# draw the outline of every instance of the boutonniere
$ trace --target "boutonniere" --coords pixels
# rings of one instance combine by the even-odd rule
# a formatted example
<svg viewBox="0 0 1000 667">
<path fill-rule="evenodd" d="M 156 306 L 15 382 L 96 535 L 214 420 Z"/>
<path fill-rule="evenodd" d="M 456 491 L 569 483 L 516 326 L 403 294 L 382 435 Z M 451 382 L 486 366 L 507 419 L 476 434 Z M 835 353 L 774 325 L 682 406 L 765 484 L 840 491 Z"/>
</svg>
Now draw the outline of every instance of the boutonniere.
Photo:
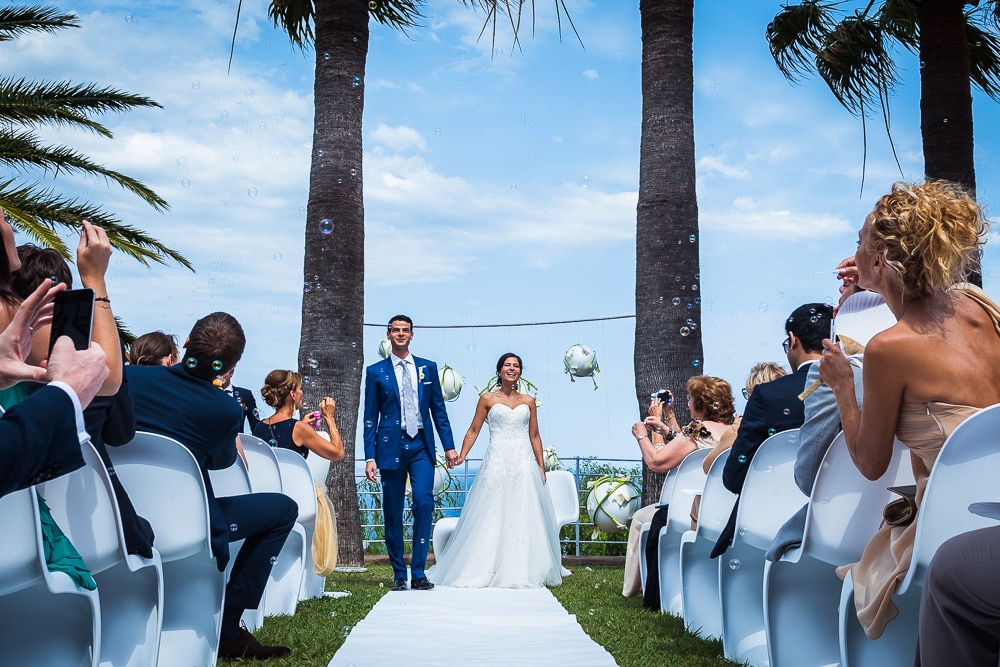
<svg viewBox="0 0 1000 667">
<path fill-rule="evenodd" d="M 422 366 L 418 367 L 418 377 L 419 381 L 423 381 L 425 378 L 425 370 L 426 366 Z"/>
</svg>

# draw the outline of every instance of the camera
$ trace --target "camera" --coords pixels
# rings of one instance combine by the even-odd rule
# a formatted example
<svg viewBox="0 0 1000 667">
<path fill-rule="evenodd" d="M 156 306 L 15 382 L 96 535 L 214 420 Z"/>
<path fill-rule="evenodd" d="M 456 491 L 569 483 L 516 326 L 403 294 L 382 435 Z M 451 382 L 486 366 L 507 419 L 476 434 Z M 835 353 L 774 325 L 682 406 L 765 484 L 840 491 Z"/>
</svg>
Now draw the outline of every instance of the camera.
<svg viewBox="0 0 1000 667">
<path fill-rule="evenodd" d="M 661 401 L 664 405 L 668 405 L 672 404 L 673 397 L 671 392 L 666 389 L 661 389 L 651 394 L 650 398 L 653 400 L 657 399 Z"/>
</svg>

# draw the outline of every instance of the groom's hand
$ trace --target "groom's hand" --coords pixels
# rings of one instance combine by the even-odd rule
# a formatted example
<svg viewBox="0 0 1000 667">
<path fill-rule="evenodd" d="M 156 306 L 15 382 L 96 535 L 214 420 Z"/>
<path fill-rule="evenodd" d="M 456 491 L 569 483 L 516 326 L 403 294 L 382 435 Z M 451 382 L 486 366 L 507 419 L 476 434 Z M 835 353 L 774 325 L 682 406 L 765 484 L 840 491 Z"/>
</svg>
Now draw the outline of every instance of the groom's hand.
<svg viewBox="0 0 1000 667">
<path fill-rule="evenodd" d="M 366 464 L 365 472 L 367 479 L 374 483 L 378 481 L 376 475 L 377 471 L 377 467 L 375 461 L 368 461 Z"/>
<path fill-rule="evenodd" d="M 458 453 L 454 448 L 449 450 L 445 450 L 445 454 L 446 462 L 448 468 L 454 468 L 458 463 Z"/>
</svg>

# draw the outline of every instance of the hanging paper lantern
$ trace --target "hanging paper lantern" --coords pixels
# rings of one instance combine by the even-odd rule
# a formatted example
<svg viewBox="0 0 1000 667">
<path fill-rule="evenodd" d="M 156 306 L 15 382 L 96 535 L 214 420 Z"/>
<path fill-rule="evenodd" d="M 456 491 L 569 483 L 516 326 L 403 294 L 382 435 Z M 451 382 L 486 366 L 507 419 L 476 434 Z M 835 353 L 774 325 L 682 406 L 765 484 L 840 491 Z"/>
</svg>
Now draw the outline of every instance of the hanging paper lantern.
<svg viewBox="0 0 1000 667">
<path fill-rule="evenodd" d="M 391 343 L 387 338 L 383 338 L 380 343 L 378 349 L 378 353 L 381 358 L 384 359 L 388 358 L 391 351 Z"/>
<path fill-rule="evenodd" d="M 561 462 L 556 453 L 554 448 L 549 447 L 543 451 L 543 459 L 546 472 L 547 471 L 559 470 L 561 467 Z"/>
<path fill-rule="evenodd" d="M 587 346 L 580 344 L 575 344 L 568 349 L 564 356 L 564 362 L 565 372 L 569 374 L 571 381 L 575 381 L 575 377 L 590 377 L 594 384 L 594 388 L 597 389 L 597 384 L 594 375 L 600 371 L 596 357 L 596 352 Z"/>
<path fill-rule="evenodd" d="M 633 485 L 628 477 L 606 476 L 588 483 L 588 488 L 592 488 L 586 503 L 588 512 L 595 526 L 592 539 L 597 539 L 598 529 L 610 534 L 624 531 L 628 521 L 639 506 L 641 495 L 638 489 Z"/>
<path fill-rule="evenodd" d="M 454 369 L 446 364 L 439 371 L 439 376 L 443 394 L 445 401 L 451 402 L 458 398 L 466 380 Z"/>
</svg>

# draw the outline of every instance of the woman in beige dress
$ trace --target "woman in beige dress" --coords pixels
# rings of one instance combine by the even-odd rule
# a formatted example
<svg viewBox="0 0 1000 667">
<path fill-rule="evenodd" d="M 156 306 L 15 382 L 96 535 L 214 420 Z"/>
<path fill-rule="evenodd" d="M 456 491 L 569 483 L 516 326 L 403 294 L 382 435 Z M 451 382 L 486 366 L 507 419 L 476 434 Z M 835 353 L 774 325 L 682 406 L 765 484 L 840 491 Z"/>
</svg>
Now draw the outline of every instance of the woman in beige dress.
<svg viewBox="0 0 1000 667">
<path fill-rule="evenodd" d="M 840 348 L 827 339 L 819 376 L 836 394 L 848 450 L 861 474 L 875 481 L 888 469 L 895 436 L 909 448 L 919 504 L 931 469 L 944 441 L 960 422 L 982 408 L 1000 402 L 1000 311 L 979 288 L 963 283 L 986 238 L 987 224 L 977 203 L 957 186 L 940 181 L 914 185 L 897 183 L 876 204 L 860 231 L 857 253 L 842 273 L 855 277 L 859 286 L 881 294 L 894 314 L 898 323 L 873 337 L 865 348 L 863 411 L 858 408 L 849 364 Z M 837 569 L 841 578 L 851 571 L 858 617 L 868 637 L 876 640 L 899 611 L 890 598 L 910 566 L 916 522 L 903 526 L 882 525 L 867 546 L 860 561 Z"/>
</svg>

